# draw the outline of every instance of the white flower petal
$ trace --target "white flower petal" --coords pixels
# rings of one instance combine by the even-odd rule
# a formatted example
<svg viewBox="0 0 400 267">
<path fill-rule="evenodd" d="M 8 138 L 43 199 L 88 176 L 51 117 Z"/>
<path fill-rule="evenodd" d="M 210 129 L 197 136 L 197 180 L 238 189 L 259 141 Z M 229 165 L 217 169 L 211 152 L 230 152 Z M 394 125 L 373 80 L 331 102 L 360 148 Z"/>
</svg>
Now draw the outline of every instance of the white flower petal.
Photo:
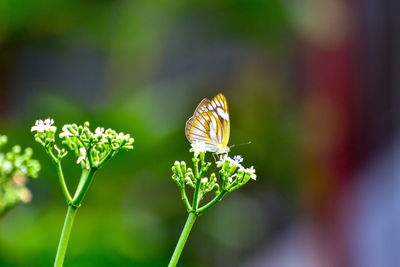
<svg viewBox="0 0 400 267">
<path fill-rule="evenodd" d="M 80 156 L 77 160 L 77 164 L 78 164 L 86 159 L 86 149 L 83 147 L 82 146 L 79 150 L 80 152 Z"/>
<path fill-rule="evenodd" d="M 251 179 L 256 180 L 256 176 L 254 167 L 252 166 L 249 168 L 245 169 L 245 173 L 246 171 L 250 176 Z"/>
<path fill-rule="evenodd" d="M 55 132 L 57 128 L 55 127 L 57 126 L 53 126 L 54 120 L 49 118 L 45 120 L 38 120 L 36 121 L 34 126 L 31 129 L 31 131 L 42 132 L 50 131 Z"/>
<path fill-rule="evenodd" d="M 195 155 L 199 155 L 201 153 L 205 153 L 207 150 L 206 144 L 202 142 L 194 142 L 196 143 L 191 143 L 191 149 L 188 151 L 193 152 L 194 152 Z"/>
</svg>

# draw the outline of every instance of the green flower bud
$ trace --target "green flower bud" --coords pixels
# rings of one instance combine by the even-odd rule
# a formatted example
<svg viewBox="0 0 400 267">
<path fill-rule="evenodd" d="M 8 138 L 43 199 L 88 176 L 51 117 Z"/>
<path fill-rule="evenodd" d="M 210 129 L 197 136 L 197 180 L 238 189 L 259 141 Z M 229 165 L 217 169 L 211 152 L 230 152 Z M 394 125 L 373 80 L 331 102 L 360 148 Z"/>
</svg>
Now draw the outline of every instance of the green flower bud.
<svg viewBox="0 0 400 267">
<path fill-rule="evenodd" d="M 222 168 L 224 170 L 228 173 L 230 168 L 230 162 L 227 160 L 226 159 L 223 163 Z"/>
<path fill-rule="evenodd" d="M 42 145 L 44 145 L 44 143 L 41 138 L 37 137 L 35 137 L 35 141 L 41 144 Z"/>
<path fill-rule="evenodd" d="M 30 157 L 32 156 L 33 152 L 33 150 L 32 149 L 28 147 L 29 148 L 26 148 L 24 152 L 25 156 Z"/>
<path fill-rule="evenodd" d="M 211 164 L 212 163 L 208 162 L 203 166 L 202 170 L 203 172 L 207 172 L 207 171 L 211 165 Z"/>
<path fill-rule="evenodd" d="M 181 167 L 179 162 L 177 161 L 175 161 L 174 166 L 176 170 L 177 175 L 180 177 L 184 176 L 183 175 Z"/>
<path fill-rule="evenodd" d="M 229 170 L 227 171 L 227 175 L 230 176 L 237 170 L 237 166 L 233 164 L 230 164 Z"/>
<path fill-rule="evenodd" d="M 217 179 L 215 173 L 211 173 L 210 178 L 210 180 L 215 181 L 216 183 Z"/>
<path fill-rule="evenodd" d="M 121 146 L 117 143 L 112 143 L 111 148 L 114 150 L 119 150 L 117 149 Z"/>
<path fill-rule="evenodd" d="M 205 158 L 205 152 L 201 152 L 199 153 L 201 161 L 204 162 Z"/>
<path fill-rule="evenodd" d="M 190 177 L 191 180 L 194 180 L 194 174 L 192 169 L 191 168 L 187 168 L 187 170 L 186 175 Z"/>
<path fill-rule="evenodd" d="M 15 145 L 14 147 L 13 145 L 12 152 L 16 154 L 22 153 L 21 152 L 21 147 L 19 145 Z"/>
<path fill-rule="evenodd" d="M 187 171 L 186 167 L 186 163 L 183 161 L 181 161 L 180 164 L 182 171 L 182 172 L 184 175 Z"/>
<path fill-rule="evenodd" d="M 2 146 L 6 144 L 7 142 L 7 136 L 3 135 L 0 135 L 0 146 Z"/>
<path fill-rule="evenodd" d="M 244 169 L 239 169 L 237 173 L 237 177 L 239 177 L 236 179 L 240 180 L 241 178 L 242 176 L 243 178 L 244 172 L 245 174 Z"/>
<path fill-rule="evenodd" d="M 193 164 L 195 165 L 199 163 L 200 159 L 196 156 L 195 155 L 192 159 Z"/>
<path fill-rule="evenodd" d="M 247 173 L 243 173 L 242 178 L 240 183 L 242 184 L 240 185 L 244 185 L 245 184 L 250 180 L 251 176 L 250 174 L 246 172 Z"/>
<path fill-rule="evenodd" d="M 218 195 L 219 195 L 221 191 L 220 190 L 220 185 L 217 183 L 216 183 L 213 188 L 215 190 L 215 194 Z"/>
</svg>

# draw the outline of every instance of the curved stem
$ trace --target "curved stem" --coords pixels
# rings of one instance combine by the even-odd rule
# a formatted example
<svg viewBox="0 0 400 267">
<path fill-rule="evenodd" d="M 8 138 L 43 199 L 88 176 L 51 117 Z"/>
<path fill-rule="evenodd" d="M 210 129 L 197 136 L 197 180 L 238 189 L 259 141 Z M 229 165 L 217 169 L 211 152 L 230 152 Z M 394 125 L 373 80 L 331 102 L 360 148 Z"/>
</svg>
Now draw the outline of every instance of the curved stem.
<svg viewBox="0 0 400 267">
<path fill-rule="evenodd" d="M 194 213 L 189 213 L 189 215 L 186 222 L 179 239 L 173 254 L 169 263 L 168 267 L 175 267 L 177 264 L 181 254 L 186 242 L 194 223 L 197 217 Z"/>
<path fill-rule="evenodd" d="M 93 179 L 94 173 L 95 173 L 95 169 L 91 168 L 90 170 L 83 170 L 82 175 L 75 194 L 73 200 L 74 205 L 79 206 L 81 203 Z"/>
<path fill-rule="evenodd" d="M 50 157 L 52 161 L 53 161 L 56 165 L 58 161 L 59 161 L 52 151 L 51 148 L 47 148 L 46 151 L 47 153 Z"/>
<path fill-rule="evenodd" d="M 63 193 L 67 201 L 67 203 L 71 203 L 72 199 L 67 187 L 64 177 L 60 160 L 59 160 L 57 161 L 56 162 L 56 169 L 59 180 L 61 187 Z"/>
<path fill-rule="evenodd" d="M 100 161 L 96 167 L 98 168 L 102 167 L 104 163 L 110 159 L 113 155 L 115 151 L 113 150 L 111 150 L 101 161 L 101 163 Z"/>
<path fill-rule="evenodd" d="M 229 192 L 224 190 L 222 191 L 208 203 L 202 207 L 198 209 L 197 210 L 197 214 L 199 215 L 204 212 L 211 207 L 221 200 L 221 199 Z"/>
<path fill-rule="evenodd" d="M 184 185 L 179 185 L 181 194 L 181 198 L 184 203 L 185 206 L 188 212 L 190 212 L 192 208 L 187 197 L 185 189 L 185 185 L 183 184 Z"/>
<path fill-rule="evenodd" d="M 69 204 L 63 227 L 59 243 L 55 260 L 54 265 L 54 267 L 62 267 L 63 265 L 64 260 L 67 247 L 73 223 L 77 209 L 78 208 L 70 205 Z"/>
<path fill-rule="evenodd" d="M 86 181 L 86 177 L 88 176 L 89 170 L 87 169 L 82 169 L 81 177 L 80 177 L 78 185 L 75 191 L 75 193 L 73 199 L 76 199 L 79 194 L 81 191 Z"/>
</svg>

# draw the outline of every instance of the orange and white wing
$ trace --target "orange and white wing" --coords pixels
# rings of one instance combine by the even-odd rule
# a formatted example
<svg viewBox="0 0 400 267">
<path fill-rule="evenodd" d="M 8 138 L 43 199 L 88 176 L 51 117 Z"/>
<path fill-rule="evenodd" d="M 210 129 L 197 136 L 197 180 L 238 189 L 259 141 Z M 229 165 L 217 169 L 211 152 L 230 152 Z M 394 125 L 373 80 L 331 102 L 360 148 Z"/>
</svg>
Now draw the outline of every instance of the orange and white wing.
<svg viewBox="0 0 400 267">
<path fill-rule="evenodd" d="M 196 109 L 193 116 L 186 122 L 185 133 L 187 138 L 191 143 L 200 142 L 206 144 L 207 151 L 218 153 L 225 153 L 230 149 L 227 147 L 230 134 L 230 124 L 228 108 L 226 99 L 223 94 L 219 94 L 211 100 L 205 99 L 202 100 Z"/>
<path fill-rule="evenodd" d="M 230 122 L 228 106 L 227 101 L 224 95 L 220 93 L 212 99 L 210 103 L 207 107 L 212 113 L 216 115 L 217 119 L 217 124 L 220 127 L 216 127 L 217 129 L 216 135 L 217 141 L 220 147 L 220 149 L 225 149 L 227 146 L 229 141 L 230 133 Z"/>
</svg>

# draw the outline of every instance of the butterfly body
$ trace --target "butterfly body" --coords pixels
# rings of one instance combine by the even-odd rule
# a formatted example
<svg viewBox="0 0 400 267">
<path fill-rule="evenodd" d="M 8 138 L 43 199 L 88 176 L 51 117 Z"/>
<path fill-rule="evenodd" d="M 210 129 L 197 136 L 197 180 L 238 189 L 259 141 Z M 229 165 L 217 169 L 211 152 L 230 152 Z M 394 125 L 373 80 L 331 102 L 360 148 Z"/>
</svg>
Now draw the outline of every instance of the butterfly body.
<svg viewBox="0 0 400 267">
<path fill-rule="evenodd" d="M 211 100 L 204 98 L 197 107 L 192 117 L 186 122 L 185 133 L 186 137 L 192 144 L 197 143 L 203 143 L 207 151 L 219 154 L 229 153 L 229 149 L 228 145 L 230 134 L 230 122 L 227 101 L 223 94 L 219 94 Z"/>
</svg>

